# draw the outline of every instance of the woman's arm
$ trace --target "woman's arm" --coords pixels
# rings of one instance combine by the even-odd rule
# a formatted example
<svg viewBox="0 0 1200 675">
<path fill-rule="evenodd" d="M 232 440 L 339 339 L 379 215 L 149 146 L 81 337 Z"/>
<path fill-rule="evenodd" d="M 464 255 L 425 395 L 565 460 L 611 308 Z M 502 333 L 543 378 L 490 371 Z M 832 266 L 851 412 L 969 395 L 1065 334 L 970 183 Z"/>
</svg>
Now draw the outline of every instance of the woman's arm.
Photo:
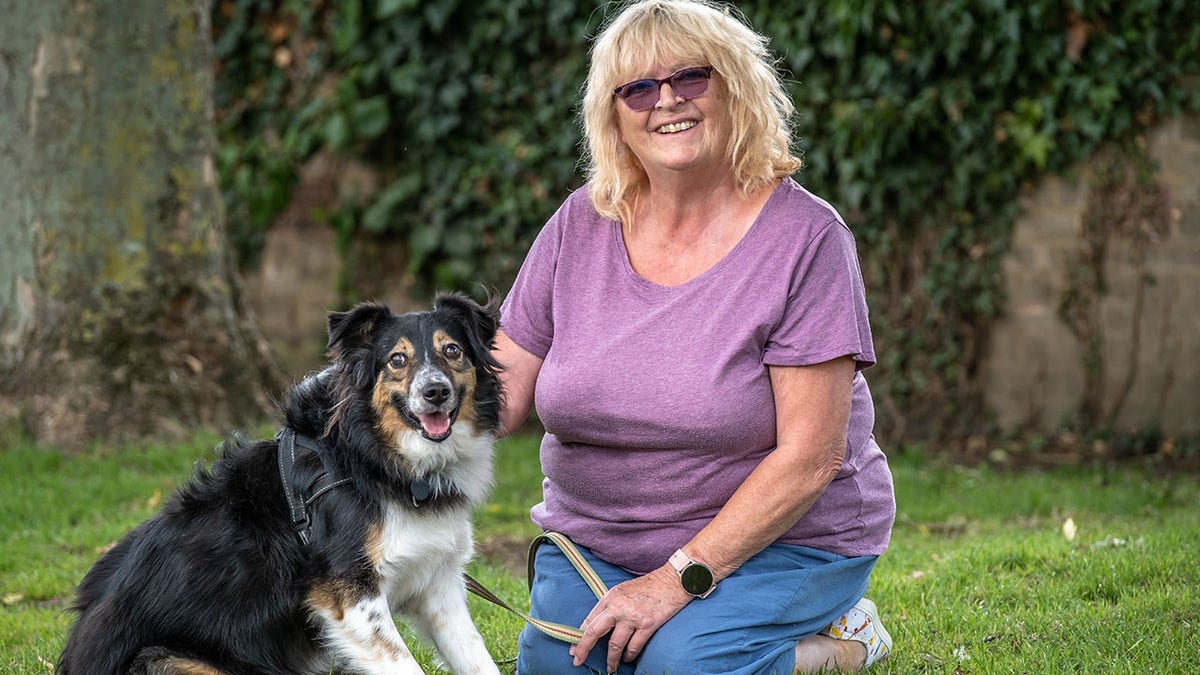
<svg viewBox="0 0 1200 675">
<path fill-rule="evenodd" d="M 683 549 L 693 558 L 708 565 L 718 580 L 729 575 L 746 560 L 766 547 L 794 525 L 813 504 L 840 470 L 845 456 L 855 363 L 849 356 L 808 367 L 769 367 L 777 417 L 777 446 L 747 478 L 713 520 Z"/>
<path fill-rule="evenodd" d="M 543 360 L 523 349 L 509 338 L 501 329 L 497 334 L 493 354 L 503 367 L 500 378 L 504 392 L 501 407 L 499 436 L 503 437 L 515 430 L 524 422 L 533 406 L 535 385 Z"/>
<path fill-rule="evenodd" d="M 849 356 L 814 365 L 799 367 L 769 367 L 777 418 L 777 446 L 747 478 L 710 523 L 682 548 L 690 557 L 711 567 L 717 581 L 731 575 L 741 564 L 781 536 L 810 508 L 840 469 L 845 456 L 855 363 Z M 596 642 L 611 630 L 607 660 L 611 673 L 621 660 L 634 660 L 654 632 L 693 598 L 682 589 L 676 571 L 665 563 L 651 573 L 616 586 L 606 594 L 583 622 L 584 637 L 572 650 L 576 666 L 581 665 Z"/>
</svg>

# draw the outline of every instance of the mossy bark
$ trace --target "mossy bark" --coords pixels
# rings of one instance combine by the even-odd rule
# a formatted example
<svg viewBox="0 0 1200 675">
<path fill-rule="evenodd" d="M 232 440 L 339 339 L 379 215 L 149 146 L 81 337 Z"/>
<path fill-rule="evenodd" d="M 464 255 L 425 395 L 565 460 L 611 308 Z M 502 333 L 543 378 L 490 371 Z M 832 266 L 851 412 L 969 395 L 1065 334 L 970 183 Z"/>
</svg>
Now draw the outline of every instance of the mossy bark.
<svg viewBox="0 0 1200 675">
<path fill-rule="evenodd" d="M 45 2 L 12 3 L 0 28 L 0 197 L 0 416 L 42 441 L 67 445 L 88 439 L 176 435 L 196 426 L 233 427 L 262 420 L 282 379 L 248 309 L 227 250 L 221 201 L 215 173 L 209 9 L 207 0 L 140 0 L 118 3 Z"/>
</svg>

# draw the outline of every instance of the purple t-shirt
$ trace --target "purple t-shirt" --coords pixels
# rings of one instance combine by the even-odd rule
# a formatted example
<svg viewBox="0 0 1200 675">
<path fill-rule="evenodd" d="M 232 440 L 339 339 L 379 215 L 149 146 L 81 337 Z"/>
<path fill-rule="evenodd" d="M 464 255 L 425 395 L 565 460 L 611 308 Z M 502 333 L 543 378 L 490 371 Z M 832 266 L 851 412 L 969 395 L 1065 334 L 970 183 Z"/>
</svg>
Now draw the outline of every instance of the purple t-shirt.
<svg viewBox="0 0 1200 675">
<path fill-rule="evenodd" d="M 606 560 L 639 574 L 655 569 L 706 525 L 776 443 L 775 412 L 767 365 L 811 365 L 850 354 L 857 362 L 844 466 L 813 507 L 778 540 L 851 556 L 883 553 L 888 544 L 895 511 L 891 475 L 884 455 L 873 439 L 874 409 L 862 370 L 875 362 L 863 285 L 853 237 L 833 208 L 788 178 L 777 187 L 753 225 L 731 252 L 706 272 L 680 286 L 664 287 L 642 278 L 631 267 L 618 221 L 599 216 L 589 201 L 586 187 L 570 195 L 537 237 L 502 308 L 502 329 L 517 345 L 544 360 L 535 388 L 535 407 L 546 431 L 541 448 L 544 501 L 532 508 L 532 518 L 542 529 L 560 531 Z"/>
</svg>

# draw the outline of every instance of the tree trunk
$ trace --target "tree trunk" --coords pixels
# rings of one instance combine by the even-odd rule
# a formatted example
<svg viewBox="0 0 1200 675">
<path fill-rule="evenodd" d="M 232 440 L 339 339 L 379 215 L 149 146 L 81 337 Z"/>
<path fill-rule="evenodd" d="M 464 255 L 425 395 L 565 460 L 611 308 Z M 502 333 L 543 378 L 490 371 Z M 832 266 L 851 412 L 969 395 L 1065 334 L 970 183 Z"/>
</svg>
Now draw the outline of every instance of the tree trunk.
<svg viewBox="0 0 1200 675">
<path fill-rule="evenodd" d="M 228 428 L 262 421 L 283 378 L 249 311 L 226 244 L 222 207 L 215 173 L 209 4 L 206 0 L 134 0 L 106 2 L 0 0 L 0 161 L 0 423 L 19 426 L 37 440 L 66 446 L 92 438 L 174 437 L 196 427 Z"/>
</svg>

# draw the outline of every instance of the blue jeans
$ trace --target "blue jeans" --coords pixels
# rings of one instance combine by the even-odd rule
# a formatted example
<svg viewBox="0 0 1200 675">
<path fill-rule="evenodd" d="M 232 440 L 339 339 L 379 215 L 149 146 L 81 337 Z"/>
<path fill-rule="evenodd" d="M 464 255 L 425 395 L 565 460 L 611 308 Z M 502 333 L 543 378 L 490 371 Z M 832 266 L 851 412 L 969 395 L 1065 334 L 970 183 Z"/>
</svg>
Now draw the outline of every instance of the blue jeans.
<svg viewBox="0 0 1200 675">
<path fill-rule="evenodd" d="M 800 639 L 818 633 L 862 598 L 878 556 L 847 557 L 801 546 L 773 544 L 745 563 L 706 599 L 692 601 L 654 634 L 635 663 L 623 663 L 618 671 L 622 675 L 740 675 L 791 674 L 795 666 L 794 648 Z M 542 545 L 535 556 L 535 580 L 531 593 L 531 613 L 534 617 L 578 627 L 597 601 L 565 556 L 554 545 Z M 519 637 L 517 672 L 521 675 L 549 675 L 605 672 L 607 640 L 598 641 L 583 667 L 574 668 L 567 644 L 526 625 Z M 636 576 L 580 548 L 589 563 L 610 588 Z"/>
</svg>

